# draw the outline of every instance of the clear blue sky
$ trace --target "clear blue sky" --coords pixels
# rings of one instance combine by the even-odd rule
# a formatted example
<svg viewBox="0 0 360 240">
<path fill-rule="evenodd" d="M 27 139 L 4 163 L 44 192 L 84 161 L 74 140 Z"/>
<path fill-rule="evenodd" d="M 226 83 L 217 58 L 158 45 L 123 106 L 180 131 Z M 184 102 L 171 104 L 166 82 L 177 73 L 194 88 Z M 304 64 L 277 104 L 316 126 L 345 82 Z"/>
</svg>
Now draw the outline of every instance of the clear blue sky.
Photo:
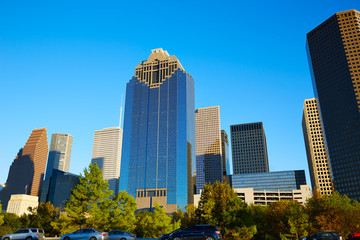
<svg viewBox="0 0 360 240">
<path fill-rule="evenodd" d="M 126 83 L 134 74 L 135 66 L 150 55 L 150 50 L 160 47 L 179 58 L 183 66 L 195 79 L 196 107 L 220 106 L 222 128 L 229 132 L 229 125 L 259 121 L 263 122 L 267 139 L 270 170 L 275 171 L 282 170 L 305 169 L 308 177 L 308 168 L 301 125 L 302 109 L 304 99 L 313 97 L 313 93 L 305 48 L 305 34 L 336 12 L 352 9 L 360 9 L 359 0 L 295 1 L 264 0 L 254 1 L 52 1 L 20 1 L 2 0 L 0 6 L 0 183 L 5 183 L 10 165 L 34 128 L 47 127 L 49 144 L 52 132 L 68 133 L 74 136 L 70 171 L 77 174 L 90 164 L 94 131 L 118 125 L 121 100 L 121 94 L 125 93 Z"/>
</svg>

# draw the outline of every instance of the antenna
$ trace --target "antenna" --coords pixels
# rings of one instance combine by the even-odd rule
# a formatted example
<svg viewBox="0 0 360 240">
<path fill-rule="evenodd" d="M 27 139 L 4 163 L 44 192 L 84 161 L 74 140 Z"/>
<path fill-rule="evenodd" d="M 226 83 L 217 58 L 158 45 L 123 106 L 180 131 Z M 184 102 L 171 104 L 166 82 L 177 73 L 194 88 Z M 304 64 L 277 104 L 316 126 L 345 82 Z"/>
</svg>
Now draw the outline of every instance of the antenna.
<svg viewBox="0 0 360 240">
<path fill-rule="evenodd" d="M 119 127 L 120 128 L 121 128 L 122 122 L 122 115 L 123 101 L 123 95 L 122 93 L 121 100 L 120 114 Z"/>
</svg>

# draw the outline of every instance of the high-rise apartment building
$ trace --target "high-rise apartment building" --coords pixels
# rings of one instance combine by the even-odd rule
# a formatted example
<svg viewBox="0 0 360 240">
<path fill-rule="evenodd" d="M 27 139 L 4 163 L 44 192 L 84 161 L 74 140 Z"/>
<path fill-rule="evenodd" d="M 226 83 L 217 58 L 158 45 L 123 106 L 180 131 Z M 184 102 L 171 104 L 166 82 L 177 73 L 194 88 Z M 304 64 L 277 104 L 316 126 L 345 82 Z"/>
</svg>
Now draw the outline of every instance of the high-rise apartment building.
<svg viewBox="0 0 360 240">
<path fill-rule="evenodd" d="M 117 182 L 120 175 L 121 155 L 122 146 L 123 130 L 118 127 L 112 127 L 99 130 L 95 131 L 94 137 L 92 157 L 92 163 L 96 162 L 100 169 L 102 169 L 102 175 L 104 179 L 108 180 L 109 184 L 109 189 L 114 191 L 115 195 L 119 190 L 115 188 L 118 187 Z"/>
<path fill-rule="evenodd" d="M 70 161 L 72 146 L 73 138 L 74 137 L 69 134 L 56 133 L 52 134 L 52 135 L 49 153 L 46 171 L 45 179 L 49 178 L 52 174 L 52 170 L 55 169 L 66 172 L 70 171 L 69 170 Z"/>
<path fill-rule="evenodd" d="M 360 88 L 360 13 L 355 10 L 350 10 L 335 14 L 307 34 L 307 41 L 306 45 L 315 96 L 318 99 L 319 103 L 330 161 L 335 190 L 341 194 L 345 194 L 353 199 L 360 200 L 360 178 L 358 173 L 360 168 Z"/>
<path fill-rule="evenodd" d="M 0 199 L 4 212 L 7 208 L 7 205 L 11 195 L 14 194 L 25 194 L 35 196 L 39 196 L 42 182 L 44 176 L 48 151 L 47 132 L 46 128 L 41 128 L 39 129 L 34 129 L 32 132 L 23 149 L 21 149 L 10 167 L 8 177 L 4 188 L 0 192 Z"/>
<path fill-rule="evenodd" d="M 267 149 L 266 140 L 265 134 L 262 122 L 257 122 L 255 123 L 250 123 L 234 125 L 230 125 L 232 150 L 233 172 L 235 174 L 256 173 L 263 172 L 268 172 L 269 170 Z"/>
<path fill-rule="evenodd" d="M 196 147 L 196 192 L 200 194 L 200 190 L 204 187 L 205 183 L 213 184 L 217 181 L 222 183 L 223 177 L 223 169 L 221 141 L 220 114 L 220 109 L 218 105 L 213 107 L 200 108 L 195 111 Z"/>
<path fill-rule="evenodd" d="M 155 200 L 164 207 L 167 212 L 174 212 L 179 207 L 184 207 L 188 204 L 193 202 L 193 175 L 195 168 L 195 117 L 194 94 L 194 80 L 184 69 L 177 58 L 160 49 L 154 49 L 148 59 L 140 63 L 135 69 L 135 76 L 127 83 L 124 120 L 124 132 L 119 190 L 125 190 L 131 195 L 135 197 L 139 208 L 150 208 L 151 200 Z"/>
<path fill-rule="evenodd" d="M 309 168 L 312 189 L 317 191 L 320 195 L 330 195 L 333 190 L 332 178 L 331 173 L 330 166 L 323 128 L 320 112 L 319 106 L 316 97 L 311 99 L 306 99 L 304 102 L 302 124 L 303 131 L 306 150 Z"/>
<path fill-rule="evenodd" d="M 225 130 L 221 130 L 221 144 L 222 152 L 223 170 L 223 175 L 228 175 L 232 174 L 232 163 L 230 162 L 229 149 L 229 143 L 228 136 Z"/>
</svg>

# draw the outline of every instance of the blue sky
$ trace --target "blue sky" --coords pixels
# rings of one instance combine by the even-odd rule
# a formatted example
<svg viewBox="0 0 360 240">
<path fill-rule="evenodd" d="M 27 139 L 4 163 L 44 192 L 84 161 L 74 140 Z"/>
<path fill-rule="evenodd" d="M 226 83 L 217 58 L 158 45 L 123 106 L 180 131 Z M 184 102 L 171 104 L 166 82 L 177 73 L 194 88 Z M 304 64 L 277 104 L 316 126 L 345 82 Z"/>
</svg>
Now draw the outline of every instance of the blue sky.
<svg viewBox="0 0 360 240">
<path fill-rule="evenodd" d="M 304 99 L 313 97 L 313 93 L 305 48 L 305 35 L 311 30 L 336 12 L 360 8 L 359 0 L 297 1 L 107 1 L 18 1 L 4 0 L 0 4 L 0 183 L 5 183 L 9 168 L 18 151 L 25 143 L 33 128 L 47 127 L 49 144 L 52 132 L 68 133 L 74 136 L 70 171 L 77 174 L 90 164 L 94 131 L 118 125 L 120 112 L 121 95 L 125 93 L 126 83 L 134 74 L 135 66 L 150 55 L 152 49 L 161 47 L 172 55 L 176 55 L 184 67 L 195 79 L 196 108 L 220 105 L 222 128 L 229 132 L 229 125 L 234 124 L 263 121 L 268 145 L 270 171 L 305 169 L 308 178 L 308 168 L 301 125 L 302 109 Z"/>
</svg>

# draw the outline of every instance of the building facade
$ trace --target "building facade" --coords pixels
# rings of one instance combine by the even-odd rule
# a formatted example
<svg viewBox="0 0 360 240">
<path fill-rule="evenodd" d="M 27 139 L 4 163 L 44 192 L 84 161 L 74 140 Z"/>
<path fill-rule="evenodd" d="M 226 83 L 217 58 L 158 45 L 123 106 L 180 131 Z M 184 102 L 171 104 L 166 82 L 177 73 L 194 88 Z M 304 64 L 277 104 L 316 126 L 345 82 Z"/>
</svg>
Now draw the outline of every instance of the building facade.
<svg viewBox="0 0 360 240">
<path fill-rule="evenodd" d="M 42 181 L 44 177 L 47 157 L 48 153 L 47 131 L 45 127 L 38 129 L 34 129 L 31 134 L 24 147 L 20 151 L 10 167 L 8 177 L 4 188 L 0 192 L 0 199 L 4 212 L 7 208 L 7 205 L 11 195 L 14 194 L 25 194 L 35 196 L 39 196 L 41 188 Z"/>
<path fill-rule="evenodd" d="M 139 208 L 148 208 L 154 195 L 159 195 L 167 212 L 176 211 L 177 207 L 184 207 L 188 204 L 193 202 L 193 176 L 195 168 L 195 115 L 194 92 L 194 80 L 184 69 L 177 58 L 160 49 L 154 49 L 147 60 L 141 62 L 135 69 L 135 76 L 127 83 L 124 118 L 124 132 L 121 167 L 119 190 L 125 190 L 131 195 L 135 197 Z"/>
<path fill-rule="evenodd" d="M 39 198 L 38 196 L 34 196 L 23 194 L 12 194 L 10 200 L 9 200 L 6 212 L 9 213 L 13 213 L 19 216 L 30 213 L 28 209 L 30 207 L 34 208 L 39 206 L 38 205 L 39 201 L 38 202 Z"/>
<path fill-rule="evenodd" d="M 220 116 L 220 109 L 218 105 L 213 107 L 200 108 L 195 111 L 195 125 L 196 133 L 195 131 L 196 141 L 196 192 L 199 193 L 206 183 L 212 184 L 216 182 L 222 182 L 223 178 L 223 165 L 222 154 L 221 139 Z"/>
<path fill-rule="evenodd" d="M 316 98 L 308 99 L 304 101 L 302 125 L 309 169 L 311 183 L 312 185 L 312 189 L 316 191 L 322 195 L 331 195 L 333 188 L 330 164 L 328 156 L 322 122 L 320 112 L 319 106 Z"/>
<path fill-rule="evenodd" d="M 230 175 L 233 173 L 232 168 L 232 162 L 230 161 L 229 150 L 229 143 L 228 136 L 225 130 L 221 130 L 221 143 L 222 153 L 223 171 L 223 175 Z"/>
<path fill-rule="evenodd" d="M 236 174 L 257 173 L 260 172 L 269 172 L 268 156 L 267 151 L 266 139 L 262 121 L 257 123 L 252 123 L 233 125 L 230 126 L 232 151 L 233 173 Z"/>
<path fill-rule="evenodd" d="M 120 127 L 112 127 L 99 130 L 95 131 L 94 137 L 92 157 L 92 163 L 96 162 L 99 167 L 102 171 L 102 175 L 105 180 L 108 180 L 109 185 L 109 189 L 114 191 L 116 195 L 118 192 L 118 180 L 120 176 L 121 156 L 122 147 L 123 131 Z"/>
<path fill-rule="evenodd" d="M 233 174 L 231 177 L 231 186 L 235 189 L 252 188 L 256 191 L 286 191 L 299 190 L 301 185 L 306 185 L 305 170 L 297 170 L 295 171 L 280 171 L 259 173 L 243 174 Z"/>
<path fill-rule="evenodd" d="M 40 202 L 46 203 L 47 202 L 51 202 L 55 208 L 59 208 L 61 212 L 65 208 L 66 200 L 70 198 L 72 189 L 79 183 L 79 175 L 77 175 L 55 169 L 54 168 L 52 174 L 48 179 L 44 180 L 40 197 Z"/>
<path fill-rule="evenodd" d="M 47 163 L 45 179 L 49 178 L 52 174 L 52 170 L 55 169 L 66 172 L 70 171 L 69 170 L 70 160 L 73 140 L 73 136 L 69 135 L 71 134 L 54 133 L 52 135 L 49 153 L 48 161 Z"/>
<path fill-rule="evenodd" d="M 308 58 L 315 96 L 318 99 L 323 123 L 333 178 L 335 190 L 341 194 L 345 194 L 353 199 L 360 200 L 360 178 L 358 174 L 360 167 L 360 121 L 360 94 L 359 90 L 360 86 L 360 64 L 359 60 L 360 56 L 360 13 L 355 10 L 350 10 L 335 14 L 307 34 L 307 41 L 306 45 Z"/>
</svg>

